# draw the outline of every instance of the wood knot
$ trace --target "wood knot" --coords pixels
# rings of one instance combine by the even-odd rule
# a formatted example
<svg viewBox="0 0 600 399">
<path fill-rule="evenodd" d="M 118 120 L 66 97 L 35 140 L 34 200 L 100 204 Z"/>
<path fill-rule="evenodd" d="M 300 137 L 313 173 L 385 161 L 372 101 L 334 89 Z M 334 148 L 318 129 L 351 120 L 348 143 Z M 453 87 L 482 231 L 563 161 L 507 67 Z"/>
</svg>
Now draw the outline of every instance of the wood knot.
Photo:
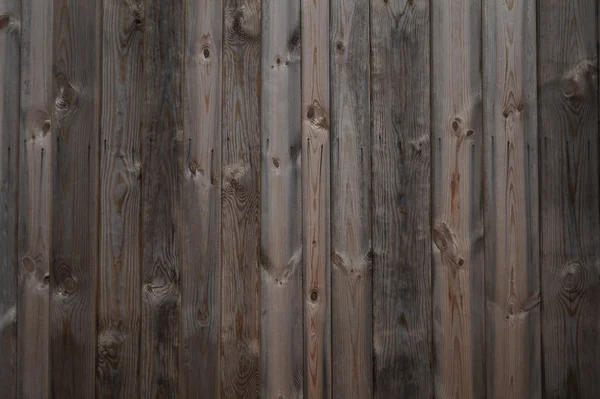
<svg viewBox="0 0 600 399">
<path fill-rule="evenodd" d="M 465 267 L 465 260 L 458 255 L 458 249 L 457 240 L 455 235 L 447 224 L 441 221 L 438 221 L 435 226 L 433 232 L 433 237 L 434 243 L 440 252 L 442 264 L 450 268 L 454 274 L 459 268 Z"/>
<path fill-rule="evenodd" d="M 596 95 L 595 82 L 597 79 L 598 70 L 596 64 L 588 60 L 582 60 L 564 74 L 562 78 L 562 94 L 569 101 L 577 103 Z"/>
<path fill-rule="evenodd" d="M 454 118 L 451 124 L 452 129 L 455 135 L 457 136 L 461 134 L 463 130 L 463 122 L 462 118 L 458 117 L 457 117 L 455 118 Z"/>
<path fill-rule="evenodd" d="M 229 40 L 236 40 L 243 42 L 259 38 L 261 29 L 260 16 L 260 12 L 254 7 L 245 4 L 234 9 L 227 10 L 225 14 L 225 21 L 228 31 Z"/>
<path fill-rule="evenodd" d="M 78 286 L 78 280 L 72 273 L 72 268 L 63 262 L 58 267 L 56 273 L 56 280 L 58 293 L 63 297 L 71 296 L 76 293 Z"/>
<path fill-rule="evenodd" d="M 58 120 L 61 120 L 72 114 L 77 105 L 78 101 L 78 97 L 77 92 L 73 86 L 65 82 L 62 77 L 56 77 L 59 82 L 60 86 L 59 92 L 55 100 L 55 114 Z"/>
<path fill-rule="evenodd" d="M 327 114 L 323 108 L 320 105 L 318 101 L 314 101 L 313 104 L 308 107 L 306 115 L 307 118 L 314 127 L 318 129 L 329 130 L 329 119 Z"/>
<path fill-rule="evenodd" d="M 574 261 L 567 264 L 562 271 L 561 276 L 561 287 L 564 292 L 571 295 L 576 294 L 582 291 L 584 287 L 585 277 L 585 271 L 580 262 Z"/>
<path fill-rule="evenodd" d="M 207 306 L 204 305 L 202 309 L 198 309 L 196 313 L 196 317 L 200 326 L 207 326 L 209 323 L 209 319 L 210 313 Z"/>
<path fill-rule="evenodd" d="M 205 60 L 208 60 L 210 56 L 210 52 L 209 48 L 204 48 L 202 54 L 203 52 L 203 56 Z"/>
<path fill-rule="evenodd" d="M 18 22 L 15 18 L 14 16 L 7 14 L 2 14 L 4 15 L 0 15 L 0 31 L 2 31 L 7 30 L 5 31 L 10 32 L 16 27 L 18 27 Z"/>
<path fill-rule="evenodd" d="M 345 48 L 343 43 L 341 42 L 343 41 L 338 41 L 336 44 L 336 49 L 338 53 L 343 53 Z"/>
<path fill-rule="evenodd" d="M 274 167 L 278 169 L 280 165 L 280 159 L 278 157 L 274 156 L 273 158 L 272 156 L 272 162 Z"/>
<path fill-rule="evenodd" d="M 319 301 L 319 292 L 318 288 L 314 287 L 310 290 L 309 294 L 309 298 L 311 302 L 316 303 Z"/>
<path fill-rule="evenodd" d="M 120 356 L 122 346 L 124 339 L 121 333 L 112 328 L 108 328 L 98 333 L 97 344 L 98 364 L 99 368 L 108 364 L 113 368 L 117 366 Z"/>
</svg>

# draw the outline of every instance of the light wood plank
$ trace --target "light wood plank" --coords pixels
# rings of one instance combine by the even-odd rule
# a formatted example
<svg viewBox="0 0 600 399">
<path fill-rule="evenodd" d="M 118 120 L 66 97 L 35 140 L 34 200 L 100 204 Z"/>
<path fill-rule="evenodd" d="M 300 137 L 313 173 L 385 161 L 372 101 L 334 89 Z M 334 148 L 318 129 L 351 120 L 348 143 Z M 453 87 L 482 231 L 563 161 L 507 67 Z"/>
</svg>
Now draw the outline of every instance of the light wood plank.
<svg viewBox="0 0 600 399">
<path fill-rule="evenodd" d="M 261 219 L 261 396 L 267 398 L 303 398 L 303 348 L 301 344 L 303 338 L 302 321 L 302 234 L 300 149 L 301 141 L 301 123 L 300 0 L 265 0 L 262 5 L 262 69 L 261 142 L 262 146 Z"/>
<path fill-rule="evenodd" d="M 50 349 L 51 391 L 53 397 L 94 398 L 96 357 L 96 280 L 98 264 L 98 249 L 99 147 L 101 92 L 101 29 L 102 3 L 98 1 L 76 2 L 69 0 L 53 0 L 53 72 L 54 106 L 52 126 L 56 141 L 53 151 L 53 177 L 51 245 L 50 320 L 51 326 Z"/>
<path fill-rule="evenodd" d="M 541 368 L 540 301 L 538 208 L 536 58 L 535 3 L 521 0 L 507 3 L 490 0 L 484 0 L 483 5 L 483 47 L 485 52 L 483 69 L 484 115 L 485 202 L 486 328 L 486 363 L 487 393 L 489 398 L 541 398 Z"/>
<path fill-rule="evenodd" d="M 331 315 L 330 270 L 330 97 L 329 76 L 329 0 L 302 0 L 301 7 L 302 34 L 301 38 L 302 80 L 302 198 L 304 308 L 304 393 L 307 398 L 331 398 Z"/>
<path fill-rule="evenodd" d="M 141 188 L 141 140 L 140 127 L 143 99 L 143 31 L 144 3 L 140 1 L 105 0 L 103 4 L 102 71 L 102 99 L 100 169 L 100 267 L 98 277 L 98 300 L 96 390 L 98 397 L 131 398 L 138 396 L 140 313 L 141 288 L 140 223 Z"/>
<path fill-rule="evenodd" d="M 338 398 L 372 398 L 373 380 L 372 313 L 371 188 L 371 152 L 369 78 L 370 45 L 369 34 L 369 0 L 331 0 L 330 44 L 331 108 L 332 119 L 331 130 L 332 163 L 331 176 L 331 235 L 332 257 L 331 261 L 332 361 L 336 371 L 332 374 L 332 395 Z"/>
<path fill-rule="evenodd" d="M 222 261 L 221 360 L 222 396 L 227 397 L 258 397 L 260 386 L 260 279 L 259 262 L 260 212 L 260 144 L 261 4 L 260 0 L 225 0 L 224 21 L 222 136 L 222 238 L 221 251 Z"/>
<path fill-rule="evenodd" d="M 538 61 L 539 95 L 541 244 L 543 385 L 544 397 L 594 398 L 600 391 L 600 327 L 598 323 L 600 316 L 600 232 L 598 164 L 598 79 L 597 14 L 598 2 L 594 0 L 551 0 L 538 3 Z"/>
<path fill-rule="evenodd" d="M 433 249 L 433 287 L 434 393 L 436 397 L 480 398 L 485 396 L 484 321 L 484 282 L 483 193 L 481 64 L 481 3 L 469 0 L 446 1 L 436 0 L 431 3 L 432 29 L 431 84 L 432 135 L 433 201 L 432 209 Z"/>
</svg>

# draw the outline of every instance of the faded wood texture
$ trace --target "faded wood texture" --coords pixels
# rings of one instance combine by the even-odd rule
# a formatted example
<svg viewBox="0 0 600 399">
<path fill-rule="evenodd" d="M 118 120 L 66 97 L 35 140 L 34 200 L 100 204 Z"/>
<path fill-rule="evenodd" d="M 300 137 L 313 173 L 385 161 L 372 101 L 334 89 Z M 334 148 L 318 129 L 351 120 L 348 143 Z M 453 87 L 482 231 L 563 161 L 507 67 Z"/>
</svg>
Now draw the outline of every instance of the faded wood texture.
<svg viewBox="0 0 600 399">
<path fill-rule="evenodd" d="M 537 108 L 535 55 L 536 45 L 535 3 L 526 1 L 502 2 L 492 0 L 484 0 L 483 5 L 483 45 L 485 53 L 483 69 L 484 115 L 485 213 L 486 368 L 487 386 L 487 398 L 541 398 L 540 299 L 538 215 Z"/>
<path fill-rule="evenodd" d="M 545 1 L 538 4 L 538 47 L 540 175 L 540 207 L 542 326 L 544 397 L 560 397 L 584 398 L 597 396 L 600 391 L 600 344 L 600 306 L 600 241 L 599 189 L 598 162 L 598 93 L 597 0 L 570 0 L 566 1 Z"/>
<path fill-rule="evenodd" d="M 51 396 L 56 397 L 94 397 L 96 360 L 96 299 L 98 262 L 99 166 L 99 146 L 101 94 L 101 27 L 102 5 L 101 1 L 75 2 L 71 0 L 53 0 L 53 44 L 52 48 L 53 88 L 54 100 L 51 127 L 56 140 L 52 153 L 53 176 L 50 281 L 50 365 Z"/>
<path fill-rule="evenodd" d="M 479 398 L 485 396 L 484 315 L 484 264 L 482 122 L 481 41 L 481 4 L 470 0 L 446 1 L 436 0 L 431 3 L 432 56 L 431 61 L 432 186 L 433 284 L 433 367 L 435 396 L 442 398 Z"/>
<path fill-rule="evenodd" d="M 260 393 L 260 278 L 259 261 L 261 224 L 260 219 L 260 181 L 261 159 L 260 124 L 261 78 L 261 2 L 257 0 L 224 0 L 224 21 L 222 125 L 222 178 L 221 271 L 222 275 L 221 314 L 221 361 L 222 396 L 227 398 L 238 397 L 258 397 Z"/>
<path fill-rule="evenodd" d="M 308 398 L 331 398 L 331 304 L 330 281 L 330 100 L 329 65 L 329 16 L 330 4 L 329 0 L 301 0 L 301 10 L 302 32 L 301 40 L 302 76 L 302 143 L 302 230 L 303 252 L 304 348 L 304 395 Z"/>
<path fill-rule="evenodd" d="M 372 118 L 373 178 L 373 327 L 375 398 L 403 397 L 432 398 L 433 379 L 431 373 L 432 338 L 431 325 L 431 275 L 430 178 L 431 172 L 430 151 L 429 2 L 422 0 L 412 1 L 397 0 L 389 1 L 377 0 L 372 4 L 371 33 L 372 62 L 371 69 L 372 94 L 371 99 Z"/>
<path fill-rule="evenodd" d="M 261 275 L 261 334 L 260 355 L 261 397 L 270 398 L 303 398 L 303 356 L 302 305 L 302 233 L 301 182 L 301 121 L 300 0 L 283 1 L 267 0 L 262 2 L 262 34 L 261 147 L 261 255 L 260 259 Z"/>
<path fill-rule="evenodd" d="M 220 322 L 221 186 L 221 77 L 223 5 L 221 1 L 203 0 L 185 2 L 183 109 L 183 146 L 184 154 L 182 192 L 182 228 L 181 299 L 180 398 L 216 398 L 220 396 L 219 345 Z"/>
<path fill-rule="evenodd" d="M 96 393 L 98 397 L 115 398 L 131 398 L 138 395 L 140 316 L 141 282 L 140 225 L 141 183 L 141 136 L 140 127 L 143 104 L 143 30 L 144 4 L 119 0 L 104 0 L 103 5 L 102 54 L 102 100 L 100 164 L 100 222 L 97 318 Z"/>
<path fill-rule="evenodd" d="M 16 0 L 0 0 L 0 384 L 3 394 L 12 397 L 16 395 L 17 387 L 17 272 L 18 254 L 17 245 L 18 175 L 19 129 L 19 92 L 21 24 L 20 17 L 20 2 Z"/>
<path fill-rule="evenodd" d="M 49 372 L 50 339 L 49 328 L 49 290 L 51 243 L 52 182 L 53 138 L 51 122 L 51 115 L 54 108 L 52 93 L 52 39 L 53 1 L 23 0 L 21 7 L 21 106 L 19 172 L 19 259 L 18 270 L 19 274 L 18 361 L 18 397 L 29 398 L 43 398 L 49 396 L 50 379 Z"/>
</svg>

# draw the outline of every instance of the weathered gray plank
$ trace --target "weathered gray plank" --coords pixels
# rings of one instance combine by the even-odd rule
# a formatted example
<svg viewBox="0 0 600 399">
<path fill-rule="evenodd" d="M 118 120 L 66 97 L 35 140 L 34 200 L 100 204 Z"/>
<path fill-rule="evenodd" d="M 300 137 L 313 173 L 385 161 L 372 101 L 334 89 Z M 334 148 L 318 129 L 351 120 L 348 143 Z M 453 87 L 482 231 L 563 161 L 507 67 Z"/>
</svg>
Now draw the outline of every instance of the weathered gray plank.
<svg viewBox="0 0 600 399">
<path fill-rule="evenodd" d="M 144 3 L 140 1 L 104 0 L 103 5 L 102 69 L 102 98 L 100 168 L 100 219 L 98 291 L 96 392 L 99 397 L 122 398 L 132 398 L 138 396 L 138 380 L 141 284 L 140 273 L 141 262 L 140 249 L 141 228 L 140 221 L 141 187 L 141 144 L 140 126 L 143 101 L 143 31 Z"/>
<path fill-rule="evenodd" d="M 486 366 L 487 394 L 489 398 L 541 398 L 541 347 L 539 299 L 540 295 L 539 265 L 537 127 L 535 3 L 519 0 L 507 4 L 492 0 L 484 0 L 483 5 L 483 48 L 485 52 L 483 70 L 484 116 L 485 213 Z"/>
<path fill-rule="evenodd" d="M 96 338 L 96 280 L 98 263 L 99 131 L 100 127 L 101 77 L 101 29 L 102 3 L 98 1 L 76 2 L 69 0 L 54 0 L 52 57 L 54 98 L 54 108 L 52 126 L 56 141 L 52 150 L 53 164 L 53 177 L 51 245 L 50 320 L 51 326 L 50 349 L 51 390 L 53 397 L 94 398 Z"/>
<path fill-rule="evenodd" d="M 433 379 L 431 372 L 432 339 L 431 324 L 431 249 L 430 212 L 430 180 L 431 166 L 430 149 L 429 2 L 425 0 L 409 1 L 400 0 L 386 1 L 381 0 L 373 3 L 371 24 L 372 68 L 372 81 L 373 209 L 373 268 L 374 272 L 373 299 L 375 374 L 375 398 L 401 397 L 432 398 Z"/>
<path fill-rule="evenodd" d="M 21 121 L 19 169 L 19 304 L 18 329 L 19 333 L 18 356 L 18 397 L 31 398 L 42 398 L 50 396 L 49 361 L 50 350 L 49 309 L 49 288 L 51 237 L 50 232 L 51 226 L 53 137 L 51 126 L 51 114 L 53 109 L 52 86 L 52 41 L 53 1 L 24 0 L 22 4 L 21 83 Z"/>
<path fill-rule="evenodd" d="M 302 321 L 302 232 L 300 156 L 301 122 L 300 0 L 281 1 L 277 0 L 265 0 L 262 4 L 262 65 L 261 142 L 262 146 L 261 221 L 261 397 L 276 398 L 279 394 L 286 398 L 303 398 L 303 348 L 300 344 L 303 338 Z"/>
<path fill-rule="evenodd" d="M 433 172 L 432 185 L 433 273 L 433 326 L 434 356 L 433 360 L 434 392 L 436 397 L 480 398 L 485 396 L 484 317 L 484 291 L 483 192 L 481 65 L 481 3 L 469 0 L 446 1 L 436 0 L 431 3 L 432 48 L 431 57 L 432 168 Z"/>
<path fill-rule="evenodd" d="M 598 2 L 594 0 L 550 0 L 538 3 L 538 48 L 540 167 L 542 315 L 543 370 L 544 376 L 543 389 L 545 397 L 561 397 L 584 398 L 597 396 L 600 391 L 600 327 L 598 323 L 600 316 L 600 231 L 598 165 L 598 127 L 597 14 Z"/>
<path fill-rule="evenodd" d="M 223 92 L 222 123 L 222 236 L 221 253 L 222 257 L 221 360 L 222 395 L 226 397 L 258 397 L 260 386 L 260 302 L 259 242 L 260 232 L 260 103 L 261 51 L 261 5 L 259 0 L 224 0 Z"/>
<path fill-rule="evenodd" d="M 17 207 L 18 184 L 19 118 L 19 104 L 20 42 L 21 38 L 20 23 L 20 0 L 0 0 L 0 255 L 0 386 L 7 397 L 16 397 L 17 383 L 16 375 L 17 357 L 17 322 L 16 318 L 17 300 Z"/>
<path fill-rule="evenodd" d="M 331 171 L 331 235 L 332 257 L 331 271 L 332 343 L 332 364 L 336 366 L 332 377 L 332 395 L 338 398 L 372 398 L 373 380 L 372 310 L 371 193 L 371 156 L 369 74 L 370 46 L 369 35 L 369 0 L 332 0 L 330 33 L 331 119 L 332 160 Z"/>
</svg>

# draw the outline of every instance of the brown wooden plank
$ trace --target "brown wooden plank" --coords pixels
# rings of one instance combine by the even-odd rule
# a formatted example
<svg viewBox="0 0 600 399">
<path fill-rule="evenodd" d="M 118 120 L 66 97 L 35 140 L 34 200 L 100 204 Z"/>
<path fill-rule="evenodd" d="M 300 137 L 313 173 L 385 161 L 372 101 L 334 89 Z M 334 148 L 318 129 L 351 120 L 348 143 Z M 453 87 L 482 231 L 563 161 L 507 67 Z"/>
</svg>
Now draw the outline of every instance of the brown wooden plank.
<svg viewBox="0 0 600 399">
<path fill-rule="evenodd" d="M 216 398 L 220 397 L 219 342 L 220 302 L 220 267 L 221 245 L 220 236 L 221 214 L 221 97 L 222 21 L 223 5 L 221 1 L 202 0 L 185 2 L 184 84 L 183 88 L 184 102 L 183 116 L 184 146 L 185 151 L 182 208 L 183 247 L 181 269 L 181 295 L 182 301 L 180 377 L 180 396 L 186 398 Z"/>
<path fill-rule="evenodd" d="M 447 1 L 436 0 L 431 3 L 432 38 L 431 65 L 432 167 L 433 171 L 432 186 L 433 203 L 432 207 L 433 251 L 433 290 L 434 392 L 436 397 L 480 398 L 485 396 L 484 321 L 484 289 L 483 192 L 481 67 L 481 3 L 468 0 Z"/>
<path fill-rule="evenodd" d="M 538 3 L 538 55 L 540 146 L 540 172 L 542 313 L 543 389 L 545 397 L 587 398 L 596 396 L 600 390 L 600 327 L 598 323 L 600 316 L 600 241 L 600 231 L 598 165 L 598 81 L 597 13 L 598 2 L 594 0 L 551 0 Z"/>
<path fill-rule="evenodd" d="M 222 235 L 221 254 L 222 258 L 221 331 L 221 361 L 222 397 L 255 397 L 259 396 L 260 374 L 260 282 L 259 259 L 260 215 L 260 144 L 261 8 L 260 0 L 224 0 L 223 90 L 222 125 Z"/>
<path fill-rule="evenodd" d="M 303 348 L 301 344 L 303 338 L 302 321 L 302 260 L 301 165 L 300 161 L 301 125 L 300 1 L 265 0 L 262 4 L 262 65 L 261 142 L 262 146 L 261 215 L 261 346 L 261 396 L 267 398 L 303 398 Z"/>
<path fill-rule="evenodd" d="M 140 222 L 141 186 L 141 140 L 140 127 L 143 102 L 143 23 L 144 5 L 142 1 L 105 0 L 103 4 L 102 71 L 102 99 L 100 168 L 100 265 L 98 277 L 98 299 L 96 392 L 99 397 L 114 398 L 132 398 L 138 396 L 140 313 L 141 286 L 140 271 L 141 258 L 140 247 L 141 228 Z"/>
<path fill-rule="evenodd" d="M 98 1 L 74 2 L 70 0 L 53 0 L 53 72 L 54 106 L 52 128 L 57 140 L 52 151 L 53 161 L 53 177 L 51 245 L 50 320 L 51 326 L 50 349 L 51 390 L 53 397 L 94 398 L 96 338 L 96 282 L 98 259 L 99 136 L 100 132 L 101 80 L 101 29 L 102 3 Z"/>
<path fill-rule="evenodd" d="M 536 62 L 535 2 L 517 1 L 507 4 L 491 0 L 484 0 L 483 5 L 483 48 L 485 52 L 483 70 L 484 118 L 485 202 L 484 206 L 485 218 L 486 362 L 487 398 L 541 398 L 541 360 L 539 251 L 538 196 Z"/>
<path fill-rule="evenodd" d="M 20 180 L 19 185 L 19 306 L 18 329 L 19 333 L 18 374 L 18 397 L 31 398 L 50 397 L 49 359 L 50 355 L 49 284 L 50 271 L 52 192 L 52 166 L 54 141 L 51 126 L 51 114 L 53 109 L 52 86 L 52 40 L 53 2 L 38 0 L 22 0 L 21 85 L 21 123 L 19 169 Z"/>
<path fill-rule="evenodd" d="M 17 385 L 17 277 L 17 207 L 19 175 L 18 163 L 19 139 L 19 103 L 20 43 L 21 39 L 20 22 L 20 0 L 0 0 L 0 255 L 0 386 L 4 395 L 8 397 L 16 397 Z"/>
<path fill-rule="evenodd" d="M 331 398 L 331 309 L 330 286 L 330 107 L 329 66 L 329 0 L 302 0 L 301 9 L 302 33 L 301 37 L 302 79 L 302 166 L 303 252 L 304 308 L 304 394 L 309 398 Z"/>
<path fill-rule="evenodd" d="M 331 163 L 331 235 L 332 257 L 331 271 L 332 343 L 332 364 L 336 367 L 332 376 L 332 395 L 338 398 L 371 398 L 373 390 L 372 300 L 371 203 L 371 155 L 369 77 L 370 43 L 369 36 L 369 0 L 331 0 L 330 50 L 331 70 Z"/>
<path fill-rule="evenodd" d="M 373 211 L 374 282 L 373 287 L 374 348 L 375 358 L 375 398 L 401 397 L 432 398 L 433 379 L 431 372 L 432 339 L 431 320 L 431 249 L 430 212 L 430 182 L 431 164 L 430 151 L 429 0 L 408 1 L 394 0 L 373 2 L 371 23 L 372 79 Z"/>
</svg>

